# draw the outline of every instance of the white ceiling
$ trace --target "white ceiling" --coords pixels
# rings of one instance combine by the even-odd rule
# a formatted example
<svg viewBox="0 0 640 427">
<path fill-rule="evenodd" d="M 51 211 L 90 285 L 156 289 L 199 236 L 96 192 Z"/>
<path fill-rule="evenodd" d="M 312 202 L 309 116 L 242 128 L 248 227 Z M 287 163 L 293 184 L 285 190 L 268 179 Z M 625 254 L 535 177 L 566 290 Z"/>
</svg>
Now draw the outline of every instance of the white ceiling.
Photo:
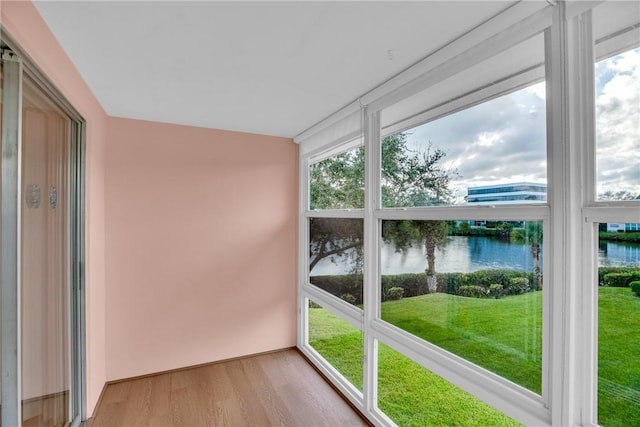
<svg viewBox="0 0 640 427">
<path fill-rule="evenodd" d="M 513 2 L 500 1 L 326 2 L 295 1 L 281 2 L 156 1 L 128 2 L 100 1 L 67 2 L 63 1 L 36 1 L 35 5 L 107 113 L 113 116 L 290 137 L 296 135 L 431 53 L 510 6 Z"/>
</svg>

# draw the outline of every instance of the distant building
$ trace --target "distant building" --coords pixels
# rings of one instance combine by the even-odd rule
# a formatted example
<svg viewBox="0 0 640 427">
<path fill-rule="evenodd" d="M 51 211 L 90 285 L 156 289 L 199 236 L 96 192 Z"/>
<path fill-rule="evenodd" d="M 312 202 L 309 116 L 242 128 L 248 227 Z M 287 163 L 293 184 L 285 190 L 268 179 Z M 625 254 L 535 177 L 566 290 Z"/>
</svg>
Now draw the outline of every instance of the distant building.
<svg viewBox="0 0 640 427">
<path fill-rule="evenodd" d="M 607 232 L 635 232 L 640 231 L 640 223 L 607 223 Z"/>
<path fill-rule="evenodd" d="M 512 183 L 495 185 L 472 187 L 468 187 L 467 192 L 467 204 L 505 204 L 528 203 L 539 203 L 547 201 L 547 185 L 545 184 L 526 182 Z"/>
</svg>

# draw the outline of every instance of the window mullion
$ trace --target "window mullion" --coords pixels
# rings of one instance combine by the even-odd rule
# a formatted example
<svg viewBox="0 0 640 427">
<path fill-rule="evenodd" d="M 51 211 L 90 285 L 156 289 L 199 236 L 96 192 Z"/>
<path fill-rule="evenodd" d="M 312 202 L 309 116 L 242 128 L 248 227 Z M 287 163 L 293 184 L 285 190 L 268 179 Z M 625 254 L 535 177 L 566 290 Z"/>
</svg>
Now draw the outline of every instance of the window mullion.
<svg viewBox="0 0 640 427">
<path fill-rule="evenodd" d="M 377 342 L 374 338 L 371 329 L 372 322 L 380 316 L 379 298 L 380 292 L 380 282 L 378 261 L 379 231 L 379 222 L 373 213 L 379 207 L 380 181 L 380 112 L 376 111 L 372 113 L 365 107 L 364 114 L 365 171 L 364 259 L 364 283 L 363 287 L 364 305 L 364 363 L 363 390 L 365 407 L 368 414 L 376 414 L 377 402 L 377 381 L 378 361 Z"/>
<path fill-rule="evenodd" d="M 546 36 L 548 122 L 549 197 L 551 208 L 550 233 L 554 238 L 550 246 L 551 272 L 550 291 L 545 302 L 547 326 L 546 343 L 548 360 L 545 377 L 549 382 L 546 387 L 554 425 L 582 424 L 580 391 L 586 386 L 583 360 L 585 356 L 584 337 L 587 333 L 580 309 L 586 290 L 584 283 L 591 283 L 583 268 L 586 251 L 583 240 L 583 209 L 586 191 L 584 187 L 586 167 L 585 147 L 593 143 L 594 136 L 593 57 L 590 12 L 570 18 L 566 17 L 566 3 L 559 2 L 554 12 L 554 23 Z"/>
<path fill-rule="evenodd" d="M 301 155 L 299 165 L 299 189 L 298 250 L 298 284 L 297 288 L 298 292 L 298 313 L 297 344 L 300 349 L 308 344 L 308 305 L 303 293 L 303 286 L 306 282 L 308 277 L 308 260 L 309 236 L 308 221 L 306 217 L 306 213 L 309 203 L 309 159 Z"/>
</svg>

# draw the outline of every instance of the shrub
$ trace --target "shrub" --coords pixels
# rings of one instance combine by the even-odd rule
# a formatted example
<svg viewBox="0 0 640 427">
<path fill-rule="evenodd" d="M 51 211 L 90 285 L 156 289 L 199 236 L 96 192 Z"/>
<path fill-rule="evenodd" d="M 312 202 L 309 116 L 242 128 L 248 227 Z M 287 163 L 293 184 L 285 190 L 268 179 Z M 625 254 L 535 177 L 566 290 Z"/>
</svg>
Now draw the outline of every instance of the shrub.
<svg viewBox="0 0 640 427">
<path fill-rule="evenodd" d="M 640 273 L 640 268 L 628 267 L 598 267 L 598 282 L 599 286 L 605 286 L 604 280 L 604 276 L 610 273 Z M 636 280 L 638 279 L 633 279 Z"/>
<path fill-rule="evenodd" d="M 322 306 L 318 304 L 311 300 L 309 300 L 309 308 L 322 308 Z"/>
<path fill-rule="evenodd" d="M 406 273 L 408 274 L 388 275 L 383 275 L 381 278 L 383 301 L 387 298 L 390 288 L 395 287 L 400 287 L 404 289 L 403 297 L 409 297 L 416 296 L 428 293 L 427 290 L 427 277 L 426 273 Z M 440 281 L 439 276 L 437 281 Z"/>
<path fill-rule="evenodd" d="M 636 294 L 636 296 L 639 296 L 640 298 L 640 281 L 634 281 L 630 283 L 630 285 L 632 292 Z"/>
<path fill-rule="evenodd" d="M 480 298 L 488 296 L 485 288 L 475 285 L 463 285 L 458 288 L 458 295 L 468 297 L 473 297 Z"/>
<path fill-rule="evenodd" d="M 387 295 L 387 299 L 390 300 L 399 300 L 403 297 L 404 289 L 401 287 L 392 287 L 388 290 Z"/>
<path fill-rule="evenodd" d="M 529 280 L 524 277 L 515 277 L 510 280 L 509 285 L 509 293 L 515 295 L 526 293 L 530 290 L 529 285 Z"/>
<path fill-rule="evenodd" d="M 467 274 L 463 273 L 441 273 L 437 275 L 438 284 L 437 282 L 437 291 L 442 293 L 446 293 L 456 295 L 459 287 L 464 285 L 468 285 L 468 279 Z"/>
<path fill-rule="evenodd" d="M 604 275 L 604 285 L 612 287 L 628 287 L 632 281 L 640 280 L 640 271 L 636 272 L 631 271 L 629 272 L 609 273 Z"/>
<path fill-rule="evenodd" d="M 314 285 L 328 292 L 337 297 L 342 298 L 342 295 L 347 294 L 351 294 L 355 299 L 354 304 L 362 304 L 362 296 L 363 276 L 360 274 L 350 274 L 348 275 L 337 275 L 315 276 L 310 276 L 310 282 Z"/>
<path fill-rule="evenodd" d="M 504 287 L 500 284 L 496 284 L 494 283 L 489 286 L 488 292 L 490 296 L 492 296 L 497 299 L 502 295 Z"/>
<path fill-rule="evenodd" d="M 356 299 L 353 295 L 349 293 L 345 293 L 345 294 L 340 295 L 340 298 L 348 303 L 352 304 L 356 304 Z"/>
</svg>

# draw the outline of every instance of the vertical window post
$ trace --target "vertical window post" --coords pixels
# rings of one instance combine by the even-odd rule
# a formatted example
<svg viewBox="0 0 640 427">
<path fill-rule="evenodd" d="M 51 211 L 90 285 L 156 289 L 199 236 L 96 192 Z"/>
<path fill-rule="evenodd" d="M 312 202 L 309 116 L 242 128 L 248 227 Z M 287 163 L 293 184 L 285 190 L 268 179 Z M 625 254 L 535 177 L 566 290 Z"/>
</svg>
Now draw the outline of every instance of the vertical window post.
<svg viewBox="0 0 640 427">
<path fill-rule="evenodd" d="M 2 53 L 2 115 L 2 215 L 1 224 L 2 246 L 2 373 L 2 426 L 21 425 L 20 352 L 20 265 L 20 245 L 18 236 L 20 231 L 20 193 L 21 135 L 22 66 L 21 61 L 13 52 L 6 50 Z"/>
<path fill-rule="evenodd" d="M 583 222 L 582 207 L 586 198 L 583 190 L 585 147 L 594 136 L 593 94 L 593 45 L 591 31 L 590 12 L 573 16 L 568 16 L 565 2 L 558 2 L 553 15 L 553 24 L 546 34 L 547 70 L 548 81 L 547 92 L 548 111 L 547 122 L 549 137 L 548 157 L 550 182 L 549 199 L 551 209 L 550 234 L 555 237 L 550 248 L 550 258 L 554 261 L 551 270 L 551 289 L 548 295 L 551 321 L 546 330 L 549 335 L 548 341 L 551 350 L 548 374 L 549 405 L 552 411 L 552 424 L 557 425 L 581 424 L 580 413 L 580 392 L 584 387 L 579 368 L 582 357 L 582 313 L 579 309 L 583 290 Z"/>
</svg>

